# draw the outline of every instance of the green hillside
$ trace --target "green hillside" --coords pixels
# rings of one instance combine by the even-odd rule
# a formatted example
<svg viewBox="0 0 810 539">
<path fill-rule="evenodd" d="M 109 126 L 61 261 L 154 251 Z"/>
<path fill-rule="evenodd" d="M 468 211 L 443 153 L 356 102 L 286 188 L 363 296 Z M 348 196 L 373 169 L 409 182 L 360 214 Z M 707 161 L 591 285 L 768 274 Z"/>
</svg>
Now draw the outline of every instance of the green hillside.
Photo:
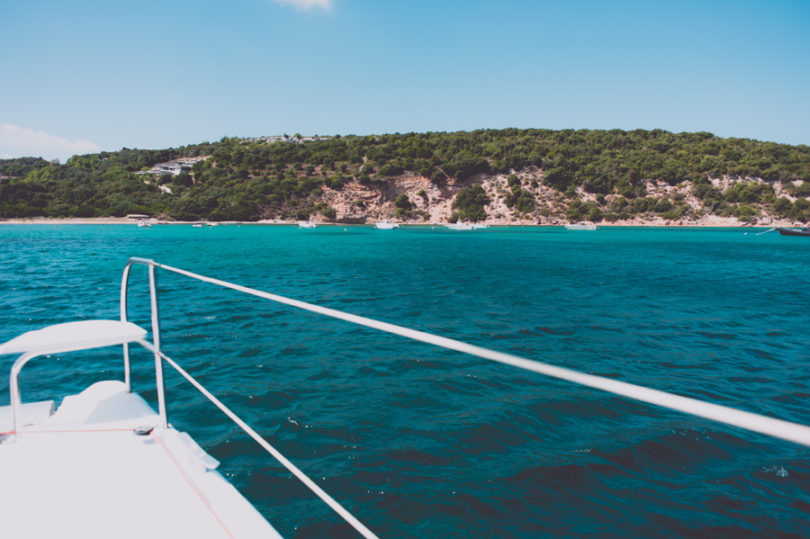
<svg viewBox="0 0 810 539">
<path fill-rule="evenodd" d="M 226 138 L 220 141 L 164 150 L 124 150 L 73 157 L 62 165 L 31 158 L 0 160 L 0 214 L 3 218 L 41 216 L 50 217 L 122 216 L 134 212 L 176 219 L 255 220 L 266 218 L 301 219 L 313 214 L 335 215 L 321 198 L 325 191 L 340 190 L 355 183 L 380 192 L 403 176 L 422 176 L 440 188 L 449 185 L 467 188 L 487 177 L 512 174 L 503 195 L 506 205 L 518 214 L 533 215 L 551 211 L 539 194 L 541 185 L 554 190 L 564 202 L 565 217 L 615 220 L 653 213 L 676 219 L 692 212 L 684 199 L 687 192 L 701 201 L 704 211 L 745 220 L 763 214 L 803 221 L 810 221 L 810 181 L 810 147 L 719 137 L 706 133 L 673 133 L 662 131 L 503 129 L 466 132 L 392 134 L 375 136 L 293 137 L 276 141 Z M 174 158 L 211 156 L 178 175 L 134 174 Z M 649 180 L 682 187 L 673 196 L 648 196 L 645 186 Z M 732 187 L 722 190 L 710 181 L 719 178 L 732 179 Z M 397 203 L 407 217 L 408 198 Z"/>
</svg>

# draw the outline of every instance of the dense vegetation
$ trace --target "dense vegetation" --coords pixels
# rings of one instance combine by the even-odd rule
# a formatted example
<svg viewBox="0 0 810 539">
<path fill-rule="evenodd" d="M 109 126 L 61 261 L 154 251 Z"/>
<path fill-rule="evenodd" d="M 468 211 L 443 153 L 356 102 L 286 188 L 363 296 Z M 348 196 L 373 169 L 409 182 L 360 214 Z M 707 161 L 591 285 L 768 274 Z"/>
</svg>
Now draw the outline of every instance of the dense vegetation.
<svg viewBox="0 0 810 539">
<path fill-rule="evenodd" d="M 442 189 L 450 182 L 461 189 L 453 205 L 454 218 L 474 220 L 483 218 L 486 192 L 466 189 L 487 174 L 510 175 L 503 201 L 517 215 L 546 215 L 550 210 L 536 195 L 538 182 L 558 193 L 565 202 L 564 217 L 617 220 L 650 213 L 675 219 L 689 214 L 682 192 L 671 197 L 647 196 L 645 185 L 648 180 L 660 180 L 674 186 L 689 185 L 689 192 L 702 201 L 707 212 L 749 219 L 763 211 L 798 220 L 810 220 L 810 183 L 794 185 L 795 179 L 810 182 L 810 148 L 735 138 L 723 139 L 707 133 L 672 133 L 660 130 L 528 130 L 508 129 L 465 132 L 330 137 L 324 140 L 268 142 L 227 138 L 217 142 L 164 150 L 126 150 L 73 157 L 63 165 L 32 158 L 0 161 L 0 217 L 120 216 L 134 212 L 179 219 L 248 220 L 277 217 L 301 218 L 318 213 L 333 219 L 335 211 L 318 198 L 324 188 L 339 190 L 354 181 L 380 191 L 390 179 L 404 174 L 423 176 Z M 155 176 L 133 174 L 157 163 L 184 156 L 212 156 L 196 165 L 190 174 Z M 722 178 L 762 179 L 765 183 L 741 181 L 723 193 L 709 179 Z M 414 215 L 412 202 L 408 198 L 392 200 L 400 216 Z M 784 182 L 792 199 L 776 196 L 773 183 Z M 519 179 L 533 173 L 533 186 Z"/>
<path fill-rule="evenodd" d="M 454 223 L 460 220 L 476 222 L 485 220 L 487 217 L 485 207 L 491 200 L 479 183 L 461 190 L 453 201 L 452 206 L 453 212 L 450 217 L 449 221 Z"/>
</svg>

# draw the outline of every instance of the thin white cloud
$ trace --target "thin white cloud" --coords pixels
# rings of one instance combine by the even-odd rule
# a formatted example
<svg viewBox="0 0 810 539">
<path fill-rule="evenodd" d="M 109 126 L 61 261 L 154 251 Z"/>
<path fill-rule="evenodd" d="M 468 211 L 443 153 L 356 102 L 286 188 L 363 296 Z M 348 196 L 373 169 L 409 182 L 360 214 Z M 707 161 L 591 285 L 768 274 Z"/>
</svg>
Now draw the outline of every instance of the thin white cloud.
<svg viewBox="0 0 810 539">
<path fill-rule="evenodd" d="M 332 0 L 272 0 L 279 4 L 292 6 L 303 11 L 309 11 L 315 9 L 322 9 L 327 11 L 331 9 L 332 5 Z"/>
<path fill-rule="evenodd" d="M 70 139 L 10 124 L 1 124 L 0 129 L 0 158 L 6 159 L 17 157 L 41 157 L 48 160 L 57 159 L 64 162 L 73 155 L 96 152 L 101 149 L 98 145 L 90 141 L 78 139 Z"/>
</svg>

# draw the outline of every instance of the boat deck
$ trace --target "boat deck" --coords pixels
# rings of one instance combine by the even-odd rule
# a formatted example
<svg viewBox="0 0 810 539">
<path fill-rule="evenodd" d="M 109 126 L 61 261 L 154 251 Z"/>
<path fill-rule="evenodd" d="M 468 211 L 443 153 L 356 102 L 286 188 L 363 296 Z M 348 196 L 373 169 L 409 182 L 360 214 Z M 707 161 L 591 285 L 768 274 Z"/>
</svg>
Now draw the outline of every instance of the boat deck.
<svg viewBox="0 0 810 539">
<path fill-rule="evenodd" d="M 116 380 L 95 383 L 78 395 L 66 397 L 57 411 L 49 416 L 50 402 L 25 404 L 21 415 L 24 424 L 15 435 L 4 435 L 0 441 L 0 519 L 3 524 L 3 535 L 16 538 L 73 536 L 90 537 L 280 537 L 276 531 L 248 501 L 215 470 L 218 462 L 206 453 L 186 434 L 171 428 L 149 430 L 159 423 L 159 417 L 140 396 L 127 392 L 124 384 Z M 11 431 L 10 414 L 2 412 L 0 419 L 2 432 Z"/>
</svg>

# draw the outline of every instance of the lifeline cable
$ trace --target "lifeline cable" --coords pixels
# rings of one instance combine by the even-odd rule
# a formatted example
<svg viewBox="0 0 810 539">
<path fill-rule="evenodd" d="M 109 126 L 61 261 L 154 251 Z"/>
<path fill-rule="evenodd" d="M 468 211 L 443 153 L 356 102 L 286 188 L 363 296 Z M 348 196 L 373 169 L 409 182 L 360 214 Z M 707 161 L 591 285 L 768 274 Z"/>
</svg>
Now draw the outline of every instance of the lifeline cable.
<svg viewBox="0 0 810 539">
<path fill-rule="evenodd" d="M 520 368 L 663 407 L 794 442 L 810 447 L 810 427 L 799 424 L 736 409 L 616 380 L 584 373 L 570 369 L 491 350 L 459 341 L 348 313 L 261 291 L 154 262 L 156 266 L 178 274 L 290 306 L 434 345 Z"/>
</svg>

